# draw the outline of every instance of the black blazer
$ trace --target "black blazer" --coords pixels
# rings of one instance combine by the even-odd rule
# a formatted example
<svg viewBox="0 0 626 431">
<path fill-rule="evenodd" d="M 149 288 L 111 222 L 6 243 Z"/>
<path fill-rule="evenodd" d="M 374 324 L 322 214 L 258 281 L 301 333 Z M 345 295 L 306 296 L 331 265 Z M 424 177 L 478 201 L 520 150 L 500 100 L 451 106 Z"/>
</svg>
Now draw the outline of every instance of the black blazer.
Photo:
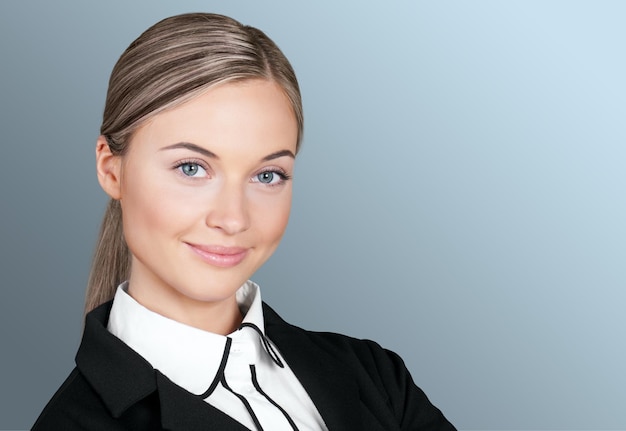
<svg viewBox="0 0 626 431">
<path fill-rule="evenodd" d="M 82 342 L 76 357 L 76 367 L 50 401 L 33 427 L 32 431 L 65 430 L 119 431 L 124 430 L 197 430 L 244 431 L 246 427 L 193 394 L 176 385 L 106 329 L 112 302 L 108 302 L 87 314 Z M 382 348 L 374 342 L 355 339 L 337 334 L 310 332 L 286 323 L 268 306 L 264 304 L 266 334 L 275 344 L 311 398 L 330 431 L 349 430 L 420 430 L 427 431 L 455 429 L 414 383 L 399 356 Z"/>
</svg>

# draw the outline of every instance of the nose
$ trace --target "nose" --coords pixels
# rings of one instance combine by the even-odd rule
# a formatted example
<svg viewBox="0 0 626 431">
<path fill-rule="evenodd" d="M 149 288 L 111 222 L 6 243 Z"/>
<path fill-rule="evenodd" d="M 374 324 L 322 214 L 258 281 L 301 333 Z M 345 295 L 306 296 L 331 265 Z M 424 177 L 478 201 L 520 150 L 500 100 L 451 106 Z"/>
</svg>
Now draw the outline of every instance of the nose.
<svg viewBox="0 0 626 431">
<path fill-rule="evenodd" d="M 245 191 L 241 186 L 224 184 L 217 193 L 214 201 L 206 217 L 206 222 L 207 226 L 222 230 L 225 234 L 233 235 L 247 230 L 250 226 L 250 220 L 248 206 Z"/>
</svg>

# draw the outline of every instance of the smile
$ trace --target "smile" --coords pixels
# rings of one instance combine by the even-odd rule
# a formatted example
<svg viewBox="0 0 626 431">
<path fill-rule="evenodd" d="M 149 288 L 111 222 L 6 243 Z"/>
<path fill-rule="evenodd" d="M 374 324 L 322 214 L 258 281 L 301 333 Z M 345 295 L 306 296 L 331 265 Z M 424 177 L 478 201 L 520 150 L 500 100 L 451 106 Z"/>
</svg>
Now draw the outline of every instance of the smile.
<svg viewBox="0 0 626 431">
<path fill-rule="evenodd" d="M 247 256 L 249 249 L 237 247 L 211 246 L 193 244 L 189 243 L 185 243 L 191 250 L 205 262 L 212 265 L 225 268 L 236 266 Z"/>
</svg>

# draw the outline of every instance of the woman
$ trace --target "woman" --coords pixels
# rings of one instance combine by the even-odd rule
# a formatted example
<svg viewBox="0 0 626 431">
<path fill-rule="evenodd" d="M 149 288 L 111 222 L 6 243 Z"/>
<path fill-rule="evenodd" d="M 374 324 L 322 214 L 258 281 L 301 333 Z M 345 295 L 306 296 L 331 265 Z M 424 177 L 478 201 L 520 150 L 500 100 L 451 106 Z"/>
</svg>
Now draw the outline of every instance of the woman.
<svg viewBox="0 0 626 431">
<path fill-rule="evenodd" d="M 98 182 L 111 198 L 103 222 L 88 287 L 85 331 L 76 359 L 77 366 L 41 414 L 33 430 L 177 430 L 434 430 L 455 429 L 413 383 L 400 358 L 372 343 L 334 334 L 312 333 L 287 324 L 261 300 L 259 287 L 247 279 L 270 257 L 284 233 L 290 210 L 294 161 L 302 135 L 303 119 L 300 93 L 293 70 L 277 46 L 260 31 L 218 14 L 186 14 L 165 19 L 144 32 L 122 55 L 112 72 L 96 154 Z"/>
</svg>

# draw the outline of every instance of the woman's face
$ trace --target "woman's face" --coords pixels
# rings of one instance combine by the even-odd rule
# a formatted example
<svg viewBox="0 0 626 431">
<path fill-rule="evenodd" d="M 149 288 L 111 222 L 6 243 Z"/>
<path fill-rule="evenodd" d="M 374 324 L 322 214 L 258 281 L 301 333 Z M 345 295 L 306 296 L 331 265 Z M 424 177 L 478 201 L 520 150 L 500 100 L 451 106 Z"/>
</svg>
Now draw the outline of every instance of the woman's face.
<svg viewBox="0 0 626 431">
<path fill-rule="evenodd" d="M 122 208 L 125 237 L 132 255 L 130 293 L 148 308 L 182 321 L 186 306 L 204 304 L 234 304 L 234 293 L 274 252 L 286 228 L 291 205 L 292 181 L 297 134 L 297 125 L 290 103 L 278 85 L 265 79 L 219 85 L 180 106 L 158 114 L 136 131 L 131 140 L 128 152 L 119 160 L 119 197 Z"/>
</svg>

